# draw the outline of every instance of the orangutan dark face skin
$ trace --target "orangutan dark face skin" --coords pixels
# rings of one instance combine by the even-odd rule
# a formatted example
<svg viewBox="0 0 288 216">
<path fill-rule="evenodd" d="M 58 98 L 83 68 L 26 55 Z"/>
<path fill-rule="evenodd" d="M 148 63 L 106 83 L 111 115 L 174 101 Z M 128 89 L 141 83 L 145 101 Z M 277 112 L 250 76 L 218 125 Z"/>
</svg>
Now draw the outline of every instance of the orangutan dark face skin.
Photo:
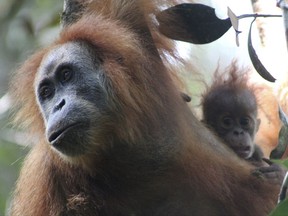
<svg viewBox="0 0 288 216">
<path fill-rule="evenodd" d="M 260 119 L 257 119 L 257 104 L 254 95 L 250 91 L 243 89 L 233 90 L 226 88 L 219 88 L 210 94 L 207 100 L 214 104 L 213 105 L 209 104 L 209 108 L 204 109 L 205 115 L 205 122 L 215 131 L 218 136 L 222 138 L 227 145 L 240 157 L 246 159 L 251 157 L 255 150 L 254 138 L 257 131 L 260 123 Z"/>
<path fill-rule="evenodd" d="M 106 92 L 104 76 L 100 64 L 100 60 L 95 57 L 91 58 L 91 49 L 88 44 L 77 42 L 71 42 L 58 47 L 49 53 L 47 58 L 44 59 L 39 68 L 35 83 L 37 99 L 45 120 L 46 128 L 46 136 L 48 141 L 52 146 L 63 154 L 69 156 L 78 156 L 84 154 L 90 149 L 97 143 L 97 135 L 94 131 L 102 131 L 96 129 L 103 126 L 108 119 L 112 121 L 107 114 L 109 111 Z"/>
</svg>

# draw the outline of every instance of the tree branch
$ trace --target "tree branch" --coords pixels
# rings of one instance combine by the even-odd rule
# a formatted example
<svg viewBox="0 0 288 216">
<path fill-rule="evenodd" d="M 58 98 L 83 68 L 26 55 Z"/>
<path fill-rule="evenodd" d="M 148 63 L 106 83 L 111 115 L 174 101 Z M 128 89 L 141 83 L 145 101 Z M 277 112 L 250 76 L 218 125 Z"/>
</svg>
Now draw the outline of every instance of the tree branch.
<svg viewBox="0 0 288 216">
<path fill-rule="evenodd" d="M 61 20 L 62 27 L 66 27 L 66 26 L 70 25 L 78 20 L 82 15 L 84 11 L 85 7 L 83 1 L 79 0 L 64 0 L 63 13 L 62 11 Z"/>
</svg>

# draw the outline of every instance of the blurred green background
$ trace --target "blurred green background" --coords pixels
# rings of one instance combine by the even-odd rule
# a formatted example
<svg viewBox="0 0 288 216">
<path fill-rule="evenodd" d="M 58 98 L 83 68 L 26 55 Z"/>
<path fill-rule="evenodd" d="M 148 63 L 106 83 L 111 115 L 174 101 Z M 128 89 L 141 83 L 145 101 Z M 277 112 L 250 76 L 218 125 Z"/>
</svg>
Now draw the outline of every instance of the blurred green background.
<svg viewBox="0 0 288 216">
<path fill-rule="evenodd" d="M 9 200 L 11 196 L 11 191 L 15 184 L 22 161 L 30 147 L 25 147 L 25 134 L 13 129 L 9 123 L 10 108 L 9 99 L 7 92 L 10 77 L 13 72 L 27 57 L 30 54 L 39 47 L 49 43 L 58 35 L 60 15 L 63 5 L 63 1 L 39 0 L 0 0 L 0 216 L 6 215 L 7 208 L 9 205 Z"/>
</svg>

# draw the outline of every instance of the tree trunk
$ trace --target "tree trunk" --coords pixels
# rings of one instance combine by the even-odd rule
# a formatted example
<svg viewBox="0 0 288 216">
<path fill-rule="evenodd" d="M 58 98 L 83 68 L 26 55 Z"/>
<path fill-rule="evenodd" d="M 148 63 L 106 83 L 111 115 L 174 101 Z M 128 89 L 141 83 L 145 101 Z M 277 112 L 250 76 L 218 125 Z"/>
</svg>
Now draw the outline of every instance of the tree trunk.
<svg viewBox="0 0 288 216">
<path fill-rule="evenodd" d="M 288 49 L 288 0 L 277 0 L 277 6 L 281 8 L 283 12 L 283 17 L 285 30 L 286 38 L 286 45 Z"/>
</svg>

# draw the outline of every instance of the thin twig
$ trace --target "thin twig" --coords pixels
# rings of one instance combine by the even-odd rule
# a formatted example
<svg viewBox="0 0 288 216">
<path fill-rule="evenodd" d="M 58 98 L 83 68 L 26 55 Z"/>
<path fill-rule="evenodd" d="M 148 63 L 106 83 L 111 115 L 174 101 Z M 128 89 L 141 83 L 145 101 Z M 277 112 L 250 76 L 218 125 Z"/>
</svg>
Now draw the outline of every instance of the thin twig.
<svg viewBox="0 0 288 216">
<path fill-rule="evenodd" d="M 261 17 L 265 18 L 270 17 L 282 17 L 282 15 L 278 15 L 264 14 L 260 14 L 254 13 L 256 14 L 244 14 L 236 17 L 239 19 L 245 18 L 252 17 L 256 18 Z"/>
</svg>

